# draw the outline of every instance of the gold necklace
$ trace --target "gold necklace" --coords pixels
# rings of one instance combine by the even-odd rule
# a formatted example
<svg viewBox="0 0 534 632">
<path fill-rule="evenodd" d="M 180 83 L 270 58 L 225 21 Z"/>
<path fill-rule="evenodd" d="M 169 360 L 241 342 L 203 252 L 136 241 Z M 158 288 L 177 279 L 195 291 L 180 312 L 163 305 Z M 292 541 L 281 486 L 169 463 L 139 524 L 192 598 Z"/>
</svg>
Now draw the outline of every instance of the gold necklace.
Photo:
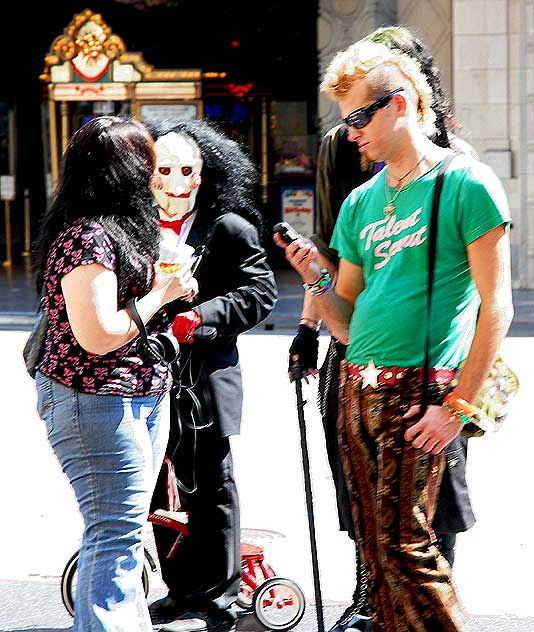
<svg viewBox="0 0 534 632">
<path fill-rule="evenodd" d="M 396 192 L 390 200 L 389 198 L 387 180 L 387 172 L 385 179 L 385 196 L 388 203 L 384 208 L 384 210 L 386 217 L 390 217 L 394 213 L 395 209 L 394 202 L 403 190 L 401 186 L 399 189 L 401 182 L 417 168 L 422 162 L 425 158 L 424 153 L 422 156 L 412 168 L 401 177 L 398 180 L 396 187 Z"/>
</svg>

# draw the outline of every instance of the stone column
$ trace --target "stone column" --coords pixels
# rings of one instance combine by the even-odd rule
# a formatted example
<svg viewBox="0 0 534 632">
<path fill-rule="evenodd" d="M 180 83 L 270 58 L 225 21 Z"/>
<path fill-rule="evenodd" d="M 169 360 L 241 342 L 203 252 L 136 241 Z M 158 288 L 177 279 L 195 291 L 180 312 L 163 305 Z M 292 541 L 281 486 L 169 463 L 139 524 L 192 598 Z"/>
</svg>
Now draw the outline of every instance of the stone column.
<svg viewBox="0 0 534 632">
<path fill-rule="evenodd" d="M 324 75 L 325 70 L 335 53 L 343 50 L 379 26 L 394 24 L 397 18 L 396 8 L 397 0 L 320 0 L 318 27 L 318 39 L 320 78 Z M 336 104 L 320 92 L 318 107 L 320 136 L 339 122 L 339 113 Z"/>
<path fill-rule="evenodd" d="M 453 27 L 454 65 L 453 72 L 455 112 L 459 122 L 464 126 L 460 134 L 476 148 L 482 161 L 488 163 L 502 180 L 510 201 L 514 226 L 511 234 L 514 287 L 534 288 L 534 222 L 529 216 L 529 208 L 534 202 L 534 142 L 528 139 L 534 138 L 534 0 L 453 0 Z"/>
<path fill-rule="evenodd" d="M 519 189 L 519 208 L 512 211 L 515 228 L 512 232 L 512 252 L 516 255 L 513 259 L 517 272 L 515 276 L 519 287 L 534 289 L 534 219 L 532 212 L 534 204 L 534 0 L 509 0 L 514 5 L 510 15 L 511 42 L 514 52 L 514 69 L 510 81 L 518 102 L 515 106 L 515 120 L 520 123 L 512 130 L 514 142 L 518 146 L 517 167 L 520 182 Z"/>
<path fill-rule="evenodd" d="M 451 79 L 452 61 L 452 0 L 398 0 L 398 23 L 406 26 L 419 35 L 432 52 L 433 58 L 440 69 L 442 85 L 452 97 L 452 83 Z"/>
</svg>

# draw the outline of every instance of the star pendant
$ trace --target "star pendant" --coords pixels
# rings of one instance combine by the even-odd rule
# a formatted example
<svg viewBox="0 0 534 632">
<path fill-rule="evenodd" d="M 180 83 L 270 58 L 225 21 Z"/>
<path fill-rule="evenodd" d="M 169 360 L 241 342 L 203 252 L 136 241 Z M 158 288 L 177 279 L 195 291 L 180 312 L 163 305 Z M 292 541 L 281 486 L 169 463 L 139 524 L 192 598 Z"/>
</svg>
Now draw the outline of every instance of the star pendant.
<svg viewBox="0 0 534 632">
<path fill-rule="evenodd" d="M 395 210 L 393 203 L 389 202 L 391 203 L 387 204 L 384 208 L 384 211 L 386 215 L 386 217 L 390 217 L 390 216 Z"/>
<path fill-rule="evenodd" d="M 375 390 L 378 386 L 378 377 L 381 373 L 383 369 L 377 369 L 374 364 L 373 360 L 370 360 L 366 368 L 360 371 L 360 375 L 362 376 L 363 380 L 362 385 L 362 389 L 369 385 Z"/>
</svg>

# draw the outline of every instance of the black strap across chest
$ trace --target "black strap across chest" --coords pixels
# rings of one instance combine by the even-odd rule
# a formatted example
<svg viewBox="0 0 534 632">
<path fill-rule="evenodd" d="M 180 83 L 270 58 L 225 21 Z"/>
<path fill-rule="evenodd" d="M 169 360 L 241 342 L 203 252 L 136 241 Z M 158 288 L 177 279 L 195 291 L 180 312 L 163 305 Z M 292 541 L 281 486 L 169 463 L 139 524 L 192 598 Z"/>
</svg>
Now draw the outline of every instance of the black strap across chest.
<svg viewBox="0 0 534 632">
<path fill-rule="evenodd" d="M 440 202 L 444 179 L 444 175 L 455 155 L 451 154 L 445 158 L 440 166 L 435 182 L 430 221 L 428 244 L 428 269 L 427 292 L 426 326 L 425 341 L 425 354 L 422 393 L 420 404 L 421 409 L 419 414 L 423 415 L 428 407 L 429 385 L 430 357 L 431 321 L 431 307 L 437 248 L 438 219 Z"/>
</svg>

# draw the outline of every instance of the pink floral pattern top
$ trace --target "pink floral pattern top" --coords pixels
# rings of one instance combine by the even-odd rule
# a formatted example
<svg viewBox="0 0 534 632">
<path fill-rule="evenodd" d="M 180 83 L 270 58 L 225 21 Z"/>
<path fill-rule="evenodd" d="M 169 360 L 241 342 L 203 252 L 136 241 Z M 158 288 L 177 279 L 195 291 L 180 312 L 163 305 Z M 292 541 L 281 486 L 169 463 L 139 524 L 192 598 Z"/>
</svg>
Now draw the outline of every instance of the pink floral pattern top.
<svg viewBox="0 0 534 632">
<path fill-rule="evenodd" d="M 144 361 L 136 351 L 138 337 L 116 350 L 104 355 L 90 354 L 79 345 L 72 332 L 68 318 L 61 283 L 62 278 L 78 266 L 98 263 L 111 270 L 115 270 L 117 263 L 115 248 L 101 225 L 93 221 L 79 220 L 64 230 L 53 243 L 48 258 L 44 279 L 46 291 L 45 300 L 49 321 L 43 358 L 38 368 L 41 373 L 79 392 L 106 395 L 137 396 L 156 395 L 167 391 L 171 388 L 172 377 L 168 366 L 161 363 L 153 365 Z M 118 306 L 123 308 L 128 300 L 139 294 L 135 279 L 131 278 L 119 288 Z M 149 335 L 169 330 L 169 323 L 164 310 L 160 310 L 146 326 Z M 153 269 L 146 272 L 150 286 L 152 281 Z"/>
</svg>

